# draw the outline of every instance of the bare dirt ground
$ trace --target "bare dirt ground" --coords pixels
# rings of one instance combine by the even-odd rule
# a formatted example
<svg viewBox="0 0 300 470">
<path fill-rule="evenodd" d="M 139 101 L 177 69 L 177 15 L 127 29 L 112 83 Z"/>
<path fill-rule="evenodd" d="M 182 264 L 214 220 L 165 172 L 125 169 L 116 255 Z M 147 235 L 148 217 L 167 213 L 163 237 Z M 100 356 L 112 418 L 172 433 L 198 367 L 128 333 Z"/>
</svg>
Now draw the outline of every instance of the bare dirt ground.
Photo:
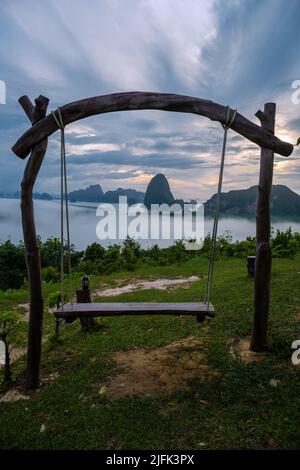
<svg viewBox="0 0 300 470">
<path fill-rule="evenodd" d="M 250 350 L 250 337 L 246 337 L 234 342 L 230 349 L 231 355 L 236 359 L 238 359 L 248 364 L 250 363 L 254 363 L 259 362 L 263 359 L 264 355 L 263 353 L 259 353 L 251 351 Z"/>
<path fill-rule="evenodd" d="M 22 394 L 19 390 L 15 389 L 9 389 L 0 399 L 1 402 L 8 402 L 15 401 L 26 400 L 30 398 L 29 396 Z"/>
<path fill-rule="evenodd" d="M 197 338 L 192 336 L 182 340 L 176 341 L 166 346 L 158 348 L 148 351 L 143 349 L 139 349 L 128 351 L 116 352 L 113 356 L 113 358 L 119 366 L 117 374 L 112 377 L 107 381 L 105 393 L 111 399 L 129 395 L 145 395 L 150 394 L 168 395 L 176 389 L 188 389 L 188 380 L 193 379 L 197 379 L 201 381 L 206 381 L 214 378 L 218 373 L 208 366 L 206 357 L 201 346 L 201 341 Z"/>
<path fill-rule="evenodd" d="M 186 284 L 187 286 L 193 282 L 198 281 L 200 277 L 194 275 L 187 278 L 163 279 L 159 279 L 151 281 L 145 281 L 137 280 L 136 282 L 127 284 L 123 286 L 101 290 L 95 291 L 95 295 L 104 297 L 109 296 L 117 296 L 121 294 L 128 293 L 137 290 L 144 290 L 153 289 L 166 290 L 169 288 L 175 287 Z"/>
<path fill-rule="evenodd" d="M 45 386 L 56 380 L 60 376 L 59 372 L 55 371 L 43 376 L 40 381 L 40 386 L 35 390 L 31 390 L 29 391 L 25 390 L 25 384 L 24 380 L 23 380 L 12 388 L 8 389 L 5 394 L 0 397 L 0 402 L 11 402 L 30 399 L 33 396 L 39 393 L 43 388 Z"/>
</svg>

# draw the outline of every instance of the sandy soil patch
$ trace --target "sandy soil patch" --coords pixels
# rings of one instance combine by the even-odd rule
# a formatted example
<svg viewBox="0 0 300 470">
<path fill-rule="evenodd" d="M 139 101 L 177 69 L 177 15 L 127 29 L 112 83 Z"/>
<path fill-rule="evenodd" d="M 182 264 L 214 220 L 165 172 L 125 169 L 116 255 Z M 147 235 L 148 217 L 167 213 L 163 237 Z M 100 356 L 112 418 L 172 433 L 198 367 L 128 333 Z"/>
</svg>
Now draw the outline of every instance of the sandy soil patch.
<svg viewBox="0 0 300 470">
<path fill-rule="evenodd" d="M 115 296 L 126 293 L 129 293 L 136 290 L 146 290 L 151 289 L 166 290 L 169 288 L 175 287 L 179 285 L 188 285 L 200 279 L 200 277 L 194 275 L 187 278 L 163 279 L 159 279 L 151 281 L 143 281 L 137 280 L 136 282 L 127 284 L 127 285 L 114 288 L 110 288 L 102 290 L 95 291 L 95 295 L 104 297 L 109 296 Z"/>
<path fill-rule="evenodd" d="M 24 379 L 14 388 L 9 389 L 0 399 L 0 402 L 12 402 L 22 400 L 26 400 L 39 393 L 44 386 L 48 385 L 54 381 L 60 376 L 59 372 L 55 371 L 49 374 L 42 377 L 40 381 L 40 385 L 36 390 L 25 391 L 25 383 Z"/>
<path fill-rule="evenodd" d="M 57 379 L 59 376 L 60 375 L 59 372 L 56 371 L 49 374 L 48 375 L 41 378 L 41 385 L 45 385 L 50 383 Z"/>
<path fill-rule="evenodd" d="M 0 398 L 0 402 L 7 402 L 25 400 L 29 399 L 30 397 L 21 393 L 19 390 L 15 389 L 10 389 Z"/>
<path fill-rule="evenodd" d="M 11 363 L 12 363 L 22 356 L 25 355 L 27 350 L 26 347 L 13 347 L 10 352 L 10 359 Z M 5 363 L 5 352 L 4 345 L 1 341 L 0 346 L 0 367 L 3 367 Z"/>
<path fill-rule="evenodd" d="M 242 360 L 244 362 L 248 364 L 251 363 L 255 363 L 259 362 L 263 359 L 264 355 L 264 353 L 260 353 L 251 351 L 250 348 L 250 337 L 246 337 L 234 342 L 235 343 L 231 346 L 230 351 L 231 355 L 236 359 Z"/>
<path fill-rule="evenodd" d="M 148 351 L 141 349 L 114 353 L 113 358 L 117 363 L 120 368 L 116 376 L 110 378 L 106 384 L 106 395 L 110 398 L 117 398 L 128 395 L 139 395 L 154 394 L 167 395 L 175 390 L 188 388 L 188 380 L 196 378 L 201 381 L 205 381 L 214 378 L 218 373 L 208 366 L 206 357 L 200 342 L 198 338 L 192 336 L 182 340 L 174 342 L 166 346 Z"/>
<path fill-rule="evenodd" d="M 27 348 L 25 347 L 13 347 L 13 348 L 10 354 L 11 362 L 13 362 L 20 357 L 26 354 L 27 350 Z"/>
<path fill-rule="evenodd" d="M 18 308 L 20 308 L 24 309 L 24 319 L 25 321 L 29 321 L 30 305 L 29 303 L 24 303 L 26 304 L 18 304 Z"/>
</svg>

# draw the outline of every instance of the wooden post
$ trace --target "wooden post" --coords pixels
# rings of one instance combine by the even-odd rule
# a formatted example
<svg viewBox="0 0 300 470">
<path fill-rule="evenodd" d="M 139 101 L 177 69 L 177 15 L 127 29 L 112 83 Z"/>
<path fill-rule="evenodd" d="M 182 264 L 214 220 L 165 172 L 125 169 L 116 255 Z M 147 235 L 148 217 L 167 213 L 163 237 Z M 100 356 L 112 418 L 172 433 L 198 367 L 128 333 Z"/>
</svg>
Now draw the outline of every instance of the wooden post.
<svg viewBox="0 0 300 470">
<path fill-rule="evenodd" d="M 28 275 L 30 299 L 30 310 L 28 336 L 27 365 L 27 388 L 31 389 L 39 387 L 42 334 L 43 310 L 43 302 L 41 272 L 40 253 L 36 233 L 33 202 L 33 189 L 36 179 L 47 149 L 47 138 L 35 146 L 33 148 L 25 169 L 21 186 L 21 205 L 22 221 L 26 260 Z M 45 116 L 49 100 L 43 96 L 39 96 L 35 101 L 35 107 L 26 95 L 18 100 L 33 125 Z"/>
<path fill-rule="evenodd" d="M 254 294 L 254 316 L 250 349 L 257 352 L 263 351 L 266 347 L 269 307 L 270 283 L 272 255 L 270 245 L 270 232 L 271 228 L 270 219 L 270 203 L 273 175 L 273 169 L 274 151 L 262 147 L 260 159 L 260 170 L 258 191 L 256 221 L 256 254 L 255 271 Z M 262 128 L 274 134 L 275 123 L 276 103 L 266 103 L 263 112 L 259 110 L 255 115 L 260 119 Z"/>
<path fill-rule="evenodd" d="M 77 302 L 80 303 L 90 303 L 92 302 L 90 290 L 89 288 L 85 289 L 81 288 L 82 289 L 76 289 L 76 294 Z M 95 329 L 95 325 L 94 318 L 92 317 L 80 317 L 81 329 L 81 331 L 86 333 L 87 332 Z"/>
</svg>

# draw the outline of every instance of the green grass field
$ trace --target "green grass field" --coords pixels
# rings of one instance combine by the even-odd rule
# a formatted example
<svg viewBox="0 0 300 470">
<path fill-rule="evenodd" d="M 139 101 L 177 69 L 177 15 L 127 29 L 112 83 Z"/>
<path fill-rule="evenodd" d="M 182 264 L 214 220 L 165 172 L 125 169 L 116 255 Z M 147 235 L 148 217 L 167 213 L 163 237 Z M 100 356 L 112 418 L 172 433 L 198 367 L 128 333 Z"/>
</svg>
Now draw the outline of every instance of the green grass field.
<svg viewBox="0 0 300 470">
<path fill-rule="evenodd" d="M 300 366 L 294 366 L 291 361 L 291 343 L 300 337 L 300 257 L 293 259 L 274 259 L 273 266 L 269 331 L 269 350 L 259 363 L 248 364 L 233 358 L 229 351 L 233 341 L 251 335 L 253 281 L 247 278 L 245 260 L 227 258 L 216 262 L 212 301 L 217 311 L 216 318 L 200 324 L 191 316 L 184 321 L 177 317 L 131 317 L 98 319 L 103 328 L 88 334 L 81 333 L 78 321 L 62 327 L 59 344 L 53 344 L 51 337 L 54 330 L 54 321 L 49 313 L 45 313 L 44 342 L 42 361 L 42 378 L 54 372 L 58 377 L 44 385 L 29 399 L 16 402 L 0 402 L 0 448 L 5 449 L 230 449 L 300 449 Z M 152 349 L 189 336 L 199 337 L 209 365 L 217 372 L 217 376 L 201 383 L 195 379 L 190 381 L 188 389 L 177 389 L 170 395 L 165 394 L 130 396 L 112 400 L 98 391 L 117 367 L 112 357 L 114 352 L 139 348 Z M 90 280 L 93 288 L 103 285 L 112 286 L 139 278 L 167 278 L 205 274 L 208 261 L 195 258 L 186 263 L 164 267 L 143 266 L 134 273 L 120 273 Z M 187 286 L 167 291 L 145 290 L 107 299 L 107 301 L 191 301 L 203 299 L 204 279 Z M 0 308 L 9 308 L 28 301 L 26 291 L 20 290 L 0 294 Z M 24 376 L 25 360 L 21 358 L 14 363 L 14 376 L 18 386 Z M 16 343 L 21 346 L 26 340 L 26 323 Z M 57 286 L 45 286 L 45 297 Z"/>
</svg>

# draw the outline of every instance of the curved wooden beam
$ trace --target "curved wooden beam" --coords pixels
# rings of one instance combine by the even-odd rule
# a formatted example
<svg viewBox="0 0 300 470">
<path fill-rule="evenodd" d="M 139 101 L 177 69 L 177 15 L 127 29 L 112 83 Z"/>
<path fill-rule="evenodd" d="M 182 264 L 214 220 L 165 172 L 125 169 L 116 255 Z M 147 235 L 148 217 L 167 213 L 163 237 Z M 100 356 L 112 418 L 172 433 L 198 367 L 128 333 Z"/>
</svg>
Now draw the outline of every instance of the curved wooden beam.
<svg viewBox="0 0 300 470">
<path fill-rule="evenodd" d="M 143 92 L 125 92 L 93 97 L 73 102 L 65 105 L 60 108 L 64 124 L 66 125 L 84 118 L 95 115 L 112 112 L 122 111 L 151 109 L 167 111 L 190 113 L 205 116 L 212 120 L 225 124 L 227 115 L 227 107 L 210 101 L 192 97 L 174 94 Z M 289 156 L 293 150 L 293 145 L 282 141 L 270 132 L 257 125 L 250 121 L 238 112 L 231 127 L 235 131 L 261 147 L 270 149 L 283 156 Z M 27 131 L 21 137 L 11 149 L 19 157 L 24 159 L 35 145 L 48 137 L 59 129 L 52 115 L 48 114 L 47 116 L 36 123 Z"/>
</svg>

